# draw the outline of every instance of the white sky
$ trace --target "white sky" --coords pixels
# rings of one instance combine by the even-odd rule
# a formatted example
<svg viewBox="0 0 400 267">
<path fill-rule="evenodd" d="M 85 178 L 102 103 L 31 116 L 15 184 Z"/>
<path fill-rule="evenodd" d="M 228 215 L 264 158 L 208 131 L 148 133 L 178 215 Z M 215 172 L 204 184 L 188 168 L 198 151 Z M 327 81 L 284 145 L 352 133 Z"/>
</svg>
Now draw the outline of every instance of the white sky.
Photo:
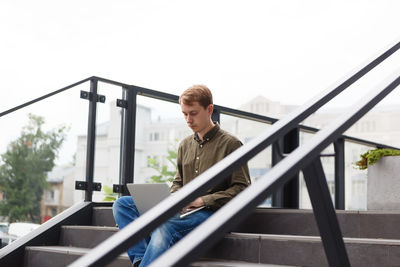
<svg viewBox="0 0 400 267">
<path fill-rule="evenodd" d="M 200 82 L 207 85 L 213 90 L 215 103 L 234 108 L 258 95 L 263 95 L 271 100 L 300 105 L 391 44 L 400 40 L 400 1 L 285 1 L 281 0 L 267 1 L 164 1 L 92 0 L 88 1 L 20 0 L 0 0 L 0 112 L 24 102 L 85 78 L 94 75 L 175 94 L 179 94 L 190 85 Z M 69 123 L 68 116 L 87 116 L 85 104 L 76 92 L 71 97 L 60 98 L 47 106 L 43 105 L 34 110 L 37 114 L 46 116 L 49 122 Z M 386 76 L 399 66 L 400 56 L 396 57 L 356 88 L 354 93 L 346 95 L 333 104 L 339 106 L 347 105 L 378 82 L 377 78 Z M 28 111 L 23 111 L 0 119 L 0 153 L 4 151 L 6 144 L 17 136 Z M 388 101 L 389 104 L 400 104 L 399 89 Z"/>
</svg>

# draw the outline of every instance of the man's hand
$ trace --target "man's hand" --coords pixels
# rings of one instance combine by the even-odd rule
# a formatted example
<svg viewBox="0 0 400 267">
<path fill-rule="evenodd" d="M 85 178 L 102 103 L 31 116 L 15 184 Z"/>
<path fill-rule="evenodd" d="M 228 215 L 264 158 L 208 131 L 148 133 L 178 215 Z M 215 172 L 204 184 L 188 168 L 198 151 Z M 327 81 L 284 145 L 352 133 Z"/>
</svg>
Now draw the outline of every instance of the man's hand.
<svg viewBox="0 0 400 267">
<path fill-rule="evenodd" d="M 197 198 L 197 199 L 190 203 L 185 207 L 184 207 L 182 211 L 184 212 L 188 209 L 192 209 L 200 207 L 205 205 L 205 204 L 202 198 L 200 197 Z"/>
</svg>

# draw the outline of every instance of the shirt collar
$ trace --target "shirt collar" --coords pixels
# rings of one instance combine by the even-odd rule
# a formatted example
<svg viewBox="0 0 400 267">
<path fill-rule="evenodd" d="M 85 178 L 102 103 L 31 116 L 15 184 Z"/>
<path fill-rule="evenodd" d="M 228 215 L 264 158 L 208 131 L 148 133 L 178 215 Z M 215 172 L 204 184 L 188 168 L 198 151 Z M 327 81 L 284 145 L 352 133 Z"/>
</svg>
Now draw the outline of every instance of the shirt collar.
<svg viewBox="0 0 400 267">
<path fill-rule="evenodd" d="M 215 124 L 213 128 L 208 131 L 204 136 L 203 138 L 203 142 L 205 142 L 211 140 L 216 134 L 219 131 L 220 127 L 218 122 L 212 122 Z M 198 143 L 202 142 L 199 137 L 197 133 L 195 133 L 194 136 L 194 140 L 198 142 Z"/>
</svg>

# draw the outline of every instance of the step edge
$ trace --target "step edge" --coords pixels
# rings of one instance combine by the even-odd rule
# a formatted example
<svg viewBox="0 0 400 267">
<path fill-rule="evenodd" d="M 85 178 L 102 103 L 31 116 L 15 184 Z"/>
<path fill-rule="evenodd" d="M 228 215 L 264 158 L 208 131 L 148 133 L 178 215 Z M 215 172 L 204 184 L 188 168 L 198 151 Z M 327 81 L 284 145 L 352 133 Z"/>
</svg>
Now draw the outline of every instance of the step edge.
<svg viewBox="0 0 400 267">
<path fill-rule="evenodd" d="M 84 230 L 103 231 L 104 230 L 109 231 L 113 231 L 117 232 L 119 230 L 118 227 L 110 226 L 106 226 L 88 225 L 64 225 L 60 227 L 63 229 L 67 229 L 67 230 L 71 229 Z"/>
<path fill-rule="evenodd" d="M 384 210 L 386 211 L 380 210 L 335 210 L 337 214 L 345 214 L 343 215 L 350 214 L 355 215 L 359 214 L 366 215 L 400 215 L 400 209 L 399 211 L 395 210 Z M 262 208 L 258 208 L 253 211 L 256 212 L 262 212 L 274 214 L 278 213 L 287 214 L 313 214 L 313 210 L 311 209 L 288 209 Z M 110 207 L 93 207 L 93 210 L 112 210 L 112 209 L 111 205 Z"/>
<path fill-rule="evenodd" d="M 240 237 L 258 239 L 258 238 L 263 239 L 272 239 L 284 241 L 303 241 L 320 242 L 322 237 L 318 236 L 314 236 L 292 235 L 285 235 L 263 234 L 245 233 L 235 232 L 231 232 L 224 237 L 231 238 Z M 368 238 L 358 238 L 344 237 L 343 239 L 345 243 L 363 244 L 367 244 L 386 245 L 400 246 L 400 240 L 396 239 Z"/>
<path fill-rule="evenodd" d="M 61 253 L 71 255 L 83 255 L 90 251 L 92 249 L 88 248 L 77 247 L 67 246 L 27 246 L 25 249 L 29 251 L 37 251 L 48 252 Z M 126 252 L 125 252 L 118 256 L 118 258 L 121 257 L 124 259 L 127 258 L 129 259 L 129 258 Z"/>
</svg>

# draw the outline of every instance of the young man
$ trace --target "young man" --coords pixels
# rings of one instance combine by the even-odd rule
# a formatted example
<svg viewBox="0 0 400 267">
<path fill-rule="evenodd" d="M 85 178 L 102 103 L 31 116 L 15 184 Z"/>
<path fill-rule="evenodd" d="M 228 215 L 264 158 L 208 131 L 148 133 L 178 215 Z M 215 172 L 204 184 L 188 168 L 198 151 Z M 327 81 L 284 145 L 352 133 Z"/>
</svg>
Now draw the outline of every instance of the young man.
<svg viewBox="0 0 400 267">
<path fill-rule="evenodd" d="M 213 110 L 213 103 L 211 91 L 205 85 L 195 85 L 184 91 L 179 100 L 184 117 L 188 126 L 193 130 L 194 134 L 184 139 L 179 145 L 177 163 L 178 171 L 170 190 L 172 194 L 243 144 L 235 137 L 221 129 L 218 123 L 212 122 L 211 117 Z M 208 190 L 206 194 L 189 203 L 183 210 L 205 206 L 206 207 L 181 219 L 177 214 L 152 232 L 151 236 L 143 240 L 129 249 L 128 254 L 134 266 L 147 266 L 166 250 L 181 239 L 193 229 L 204 221 L 218 209 L 251 184 L 247 164 L 234 172 L 217 186 Z M 122 228 L 140 216 L 132 197 L 126 196 L 116 200 L 113 206 L 113 213 L 118 227 Z"/>
</svg>

